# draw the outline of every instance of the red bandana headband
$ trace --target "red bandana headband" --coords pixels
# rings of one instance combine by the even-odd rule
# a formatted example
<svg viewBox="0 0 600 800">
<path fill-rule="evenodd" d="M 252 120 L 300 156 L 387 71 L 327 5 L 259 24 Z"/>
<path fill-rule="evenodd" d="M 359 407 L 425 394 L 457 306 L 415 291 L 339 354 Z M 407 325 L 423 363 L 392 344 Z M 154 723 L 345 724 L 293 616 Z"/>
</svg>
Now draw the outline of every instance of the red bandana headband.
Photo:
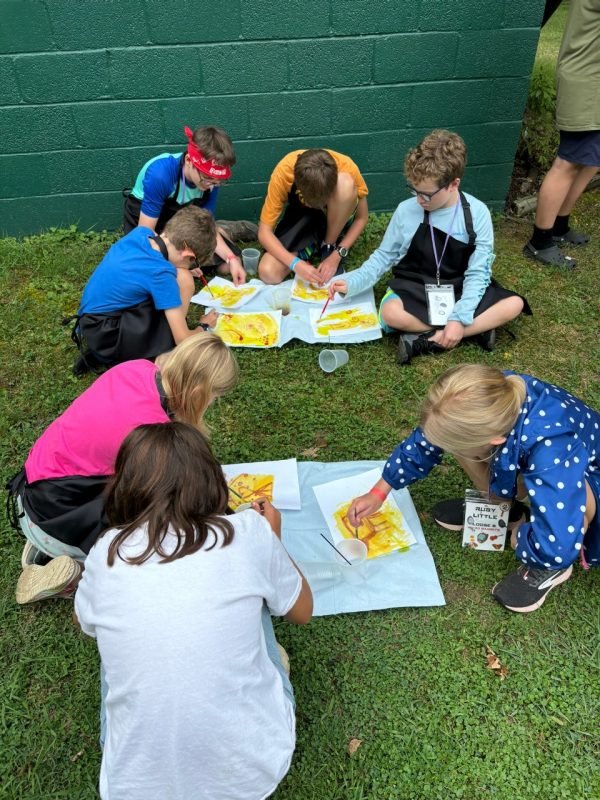
<svg viewBox="0 0 600 800">
<path fill-rule="evenodd" d="M 214 161 L 205 157 L 193 141 L 193 131 L 187 126 L 183 129 L 188 140 L 187 153 L 193 166 L 199 171 L 209 177 L 221 180 L 228 180 L 232 172 L 229 167 L 220 165 Z"/>
</svg>

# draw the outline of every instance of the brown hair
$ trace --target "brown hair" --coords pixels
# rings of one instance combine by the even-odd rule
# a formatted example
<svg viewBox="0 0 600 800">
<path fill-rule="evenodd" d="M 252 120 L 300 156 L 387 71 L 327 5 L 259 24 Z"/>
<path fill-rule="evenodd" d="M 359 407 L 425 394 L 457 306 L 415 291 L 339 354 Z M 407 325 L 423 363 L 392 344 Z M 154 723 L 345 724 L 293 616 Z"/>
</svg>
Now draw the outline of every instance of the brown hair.
<svg viewBox="0 0 600 800">
<path fill-rule="evenodd" d="M 233 354 L 218 335 L 209 332 L 199 333 L 187 338 L 168 353 L 159 357 L 157 362 L 169 409 L 174 415 L 177 421 L 191 424 L 205 435 L 210 432 L 203 418 L 205 413 L 213 398 L 222 396 L 231 390 L 236 385 L 239 375 L 239 367 Z"/>
<path fill-rule="evenodd" d="M 220 166 L 233 166 L 236 162 L 236 156 L 234 150 L 232 141 L 228 134 L 221 128 L 214 126 L 205 126 L 194 129 L 192 138 L 194 143 L 206 158 L 213 160 Z"/>
<path fill-rule="evenodd" d="M 498 368 L 484 365 L 468 364 L 451 368 L 440 375 L 430 388 L 421 410 L 421 426 L 427 439 L 433 444 L 451 453 L 458 453 L 489 446 L 492 439 L 507 435 L 516 423 L 526 394 L 524 379 L 516 375 L 505 376 Z"/>
<path fill-rule="evenodd" d="M 325 149 L 308 149 L 299 155 L 294 166 L 294 180 L 305 201 L 310 207 L 319 209 L 324 208 L 337 186 L 338 170 L 336 162 L 330 154 Z"/>
<path fill-rule="evenodd" d="M 206 264 L 212 259 L 216 245 L 216 225 L 213 217 L 208 211 L 192 206 L 186 206 L 178 211 L 166 224 L 164 228 L 164 234 L 177 250 L 191 249 L 199 264 Z"/>
<path fill-rule="evenodd" d="M 457 178 L 462 178 L 467 161 L 466 146 L 464 140 L 457 134 L 448 130 L 436 129 L 426 136 L 416 147 L 409 151 L 405 158 L 404 165 L 404 173 L 407 180 L 415 186 L 425 180 L 430 179 L 435 182 L 438 187 L 444 187 Z"/>
<path fill-rule="evenodd" d="M 108 549 L 108 565 L 112 566 L 117 556 L 129 564 L 142 564 L 156 553 L 162 562 L 170 562 L 200 550 L 212 535 L 212 540 L 206 550 L 214 548 L 222 537 L 222 547 L 230 544 L 234 535 L 233 525 L 220 515 L 225 514 L 228 503 L 228 488 L 221 468 L 214 456 L 206 439 L 192 426 L 175 422 L 142 425 L 131 432 L 121 445 L 116 460 L 115 474 L 110 483 L 106 506 L 106 514 L 110 526 L 119 530 Z M 125 556 L 121 548 L 141 526 L 146 526 L 147 543 L 144 549 L 135 555 Z"/>
</svg>

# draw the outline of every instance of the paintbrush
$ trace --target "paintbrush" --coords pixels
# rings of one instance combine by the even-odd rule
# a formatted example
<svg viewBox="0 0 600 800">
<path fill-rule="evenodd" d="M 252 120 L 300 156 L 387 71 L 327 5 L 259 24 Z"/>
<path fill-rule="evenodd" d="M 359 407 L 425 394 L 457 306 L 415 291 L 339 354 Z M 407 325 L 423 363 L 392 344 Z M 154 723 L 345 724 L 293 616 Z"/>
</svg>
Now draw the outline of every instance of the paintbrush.
<svg viewBox="0 0 600 800">
<path fill-rule="evenodd" d="M 246 503 L 246 499 L 240 494 L 230 486 L 228 486 L 229 491 L 236 496 L 236 497 Z M 258 500 L 260 501 L 256 501 L 260 508 L 263 509 L 264 507 L 264 500 Z"/>
<path fill-rule="evenodd" d="M 331 299 L 329 296 L 324 306 L 318 319 L 320 320 L 324 313 Z"/>
<path fill-rule="evenodd" d="M 328 538 L 321 533 L 320 534 L 320 535 L 327 543 L 329 545 L 337 552 L 339 556 L 344 559 L 348 565 L 352 566 L 351 562 L 344 556 L 334 544 L 327 539 Z"/>
<path fill-rule="evenodd" d="M 201 280 L 213 298 L 215 297 L 204 275 L 202 274 L 201 273 L 200 278 Z"/>
</svg>

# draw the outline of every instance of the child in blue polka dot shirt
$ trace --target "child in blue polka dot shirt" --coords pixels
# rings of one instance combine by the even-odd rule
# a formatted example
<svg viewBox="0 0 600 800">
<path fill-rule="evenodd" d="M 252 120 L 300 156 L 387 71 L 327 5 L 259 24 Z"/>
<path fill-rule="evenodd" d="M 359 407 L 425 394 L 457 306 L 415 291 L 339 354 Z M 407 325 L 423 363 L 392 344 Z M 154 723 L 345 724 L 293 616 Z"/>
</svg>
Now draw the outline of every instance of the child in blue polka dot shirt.
<svg viewBox="0 0 600 800">
<path fill-rule="evenodd" d="M 447 370 L 434 382 L 422 407 L 420 425 L 392 452 L 380 479 L 370 492 L 354 500 L 349 511 L 351 525 L 378 509 L 391 489 L 403 488 L 426 476 L 441 460 L 444 450 L 451 453 L 478 489 L 488 493 L 491 501 L 513 500 L 511 543 L 523 565 L 492 588 L 493 596 L 510 611 L 527 612 L 540 608 L 550 590 L 571 577 L 574 562 L 580 557 L 584 567 L 600 565 L 600 524 L 597 509 L 600 502 L 600 414 L 565 390 L 530 376 L 481 365 L 464 365 Z M 443 502 L 433 510 L 437 522 L 447 528 L 462 529 L 463 500 Z M 517 498 L 530 500 L 530 518 L 526 519 L 527 508 Z"/>
</svg>

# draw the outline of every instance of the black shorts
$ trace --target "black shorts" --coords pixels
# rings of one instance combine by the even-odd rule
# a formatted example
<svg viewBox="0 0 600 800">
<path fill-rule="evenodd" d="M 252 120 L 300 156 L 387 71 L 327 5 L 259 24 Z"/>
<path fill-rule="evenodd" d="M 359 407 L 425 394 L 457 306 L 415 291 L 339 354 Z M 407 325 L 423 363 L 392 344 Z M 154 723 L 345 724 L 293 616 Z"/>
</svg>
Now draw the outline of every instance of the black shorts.
<svg viewBox="0 0 600 800">
<path fill-rule="evenodd" d="M 580 165 L 600 168 L 600 130 L 573 132 L 560 130 L 560 141 L 558 151 L 558 156 L 564 160 Z"/>
</svg>

